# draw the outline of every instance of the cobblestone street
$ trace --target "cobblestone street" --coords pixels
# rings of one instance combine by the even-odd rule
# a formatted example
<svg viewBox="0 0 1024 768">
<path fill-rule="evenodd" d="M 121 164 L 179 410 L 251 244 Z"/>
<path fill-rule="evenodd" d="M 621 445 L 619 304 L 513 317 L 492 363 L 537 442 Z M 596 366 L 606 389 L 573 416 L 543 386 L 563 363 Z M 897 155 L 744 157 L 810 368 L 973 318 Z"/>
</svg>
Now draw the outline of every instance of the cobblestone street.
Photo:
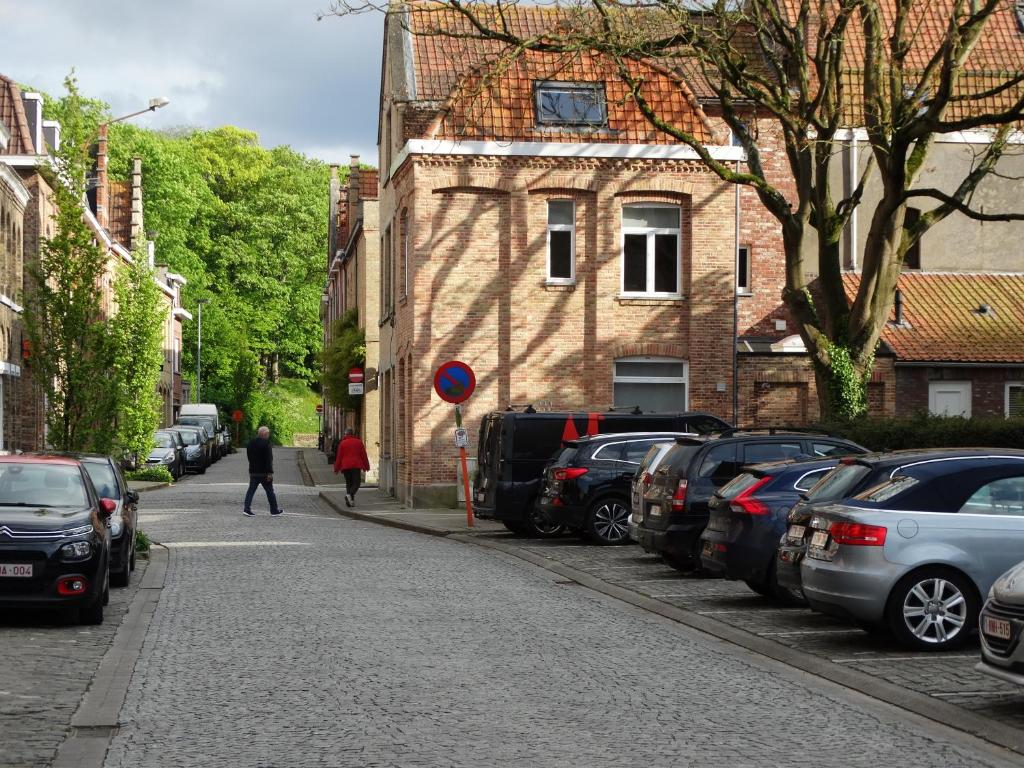
<svg viewBox="0 0 1024 768">
<path fill-rule="evenodd" d="M 294 452 L 279 450 L 276 483 L 285 517 L 269 518 L 264 497 L 257 496 L 254 520 L 241 516 L 243 457 L 234 456 L 171 489 L 149 493 L 143 499 L 142 527 L 171 550 L 167 581 L 132 680 L 106 766 L 494 766 L 861 765 L 1016 765 L 1006 752 L 571 584 L 514 558 L 458 543 L 339 518 L 317 499 L 316 489 L 301 485 Z M 11 761 L 7 732 L 2 743 L 3 764 L 33 764 L 31 759 Z M 13 626 L 3 632 L 38 632 Z"/>
</svg>

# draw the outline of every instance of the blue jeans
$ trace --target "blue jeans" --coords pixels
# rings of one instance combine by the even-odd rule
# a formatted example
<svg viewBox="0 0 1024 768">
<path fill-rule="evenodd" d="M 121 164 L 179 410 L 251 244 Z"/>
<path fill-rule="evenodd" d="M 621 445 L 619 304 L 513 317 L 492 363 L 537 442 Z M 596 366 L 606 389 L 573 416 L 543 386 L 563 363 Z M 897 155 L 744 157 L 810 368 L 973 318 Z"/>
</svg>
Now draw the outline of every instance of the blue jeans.
<svg viewBox="0 0 1024 768">
<path fill-rule="evenodd" d="M 275 493 L 273 487 L 272 481 L 268 475 L 261 474 L 259 475 L 250 475 L 249 485 L 244 502 L 244 511 L 250 511 L 253 498 L 258 486 L 262 485 L 266 493 L 271 512 L 277 511 L 278 507 Z"/>
</svg>

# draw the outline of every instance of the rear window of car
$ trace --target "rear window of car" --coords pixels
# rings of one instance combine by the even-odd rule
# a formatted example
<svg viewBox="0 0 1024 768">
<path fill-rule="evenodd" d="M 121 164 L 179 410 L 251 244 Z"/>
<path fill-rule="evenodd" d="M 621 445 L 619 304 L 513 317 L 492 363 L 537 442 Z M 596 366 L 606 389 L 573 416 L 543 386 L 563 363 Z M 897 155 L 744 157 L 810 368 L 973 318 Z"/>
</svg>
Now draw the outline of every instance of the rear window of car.
<svg viewBox="0 0 1024 768">
<path fill-rule="evenodd" d="M 667 452 L 671 445 L 670 443 L 658 443 L 650 447 L 640 462 L 638 472 L 650 471 L 652 467 L 657 462 L 660 456 Z"/>
<path fill-rule="evenodd" d="M 658 471 L 681 473 L 686 470 L 700 448 L 700 445 L 686 445 L 677 443 L 670 448 L 668 453 L 663 458 L 658 466 Z"/>
<path fill-rule="evenodd" d="M 575 447 L 564 447 L 559 453 L 553 464 L 559 466 L 566 466 L 578 455 L 578 449 Z"/>
<path fill-rule="evenodd" d="M 862 464 L 854 463 L 850 464 L 840 464 L 822 478 L 807 492 L 808 501 L 831 501 L 849 497 L 854 489 L 870 472 L 870 468 Z"/>
<path fill-rule="evenodd" d="M 88 474 L 90 477 L 97 492 L 100 497 L 116 500 L 121 499 L 113 469 L 109 464 L 86 461 L 84 465 Z"/>
<path fill-rule="evenodd" d="M 742 473 L 731 480 L 718 490 L 717 494 L 723 498 L 732 498 L 752 487 L 763 479 L 764 475 L 746 472 L 748 473 Z"/>
<path fill-rule="evenodd" d="M 897 475 L 862 492 L 854 497 L 857 501 L 879 504 L 889 501 L 916 486 L 920 481 L 916 478 L 904 475 Z"/>
</svg>

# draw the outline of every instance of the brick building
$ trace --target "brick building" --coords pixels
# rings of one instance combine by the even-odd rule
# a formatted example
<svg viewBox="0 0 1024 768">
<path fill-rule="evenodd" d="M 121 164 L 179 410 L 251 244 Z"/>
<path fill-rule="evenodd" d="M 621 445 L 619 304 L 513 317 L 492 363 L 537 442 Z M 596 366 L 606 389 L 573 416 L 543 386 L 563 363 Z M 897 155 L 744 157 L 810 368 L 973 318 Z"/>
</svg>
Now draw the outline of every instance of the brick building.
<svg viewBox="0 0 1024 768">
<path fill-rule="evenodd" d="M 454 500 L 456 472 L 452 409 L 431 390 L 434 368 L 455 357 L 475 368 L 478 390 L 464 407 L 472 437 L 485 412 L 527 402 L 548 409 L 604 409 L 615 406 L 665 411 L 701 410 L 732 417 L 736 218 L 735 191 L 707 170 L 690 149 L 672 143 L 646 123 L 605 61 L 589 56 L 564 57 L 528 53 L 485 82 L 472 73 L 489 51 L 478 43 L 414 34 L 435 13 L 395 14 L 386 21 L 380 128 L 381 196 L 381 271 L 380 352 L 382 487 L 415 504 Z M 698 104 L 697 96 L 654 68 L 643 68 L 646 90 L 674 120 L 692 127 L 718 159 L 738 161 L 741 155 Z M 525 28 L 540 28 L 551 20 L 547 8 L 520 7 L 514 13 Z"/>
<path fill-rule="evenodd" d="M 358 323 L 365 333 L 366 351 L 364 390 L 357 409 L 347 410 L 325 401 L 322 428 L 326 450 L 329 454 L 332 446 L 346 428 L 353 428 L 364 441 L 371 466 L 367 476 L 369 482 L 377 482 L 380 465 L 381 430 L 379 392 L 376 373 L 379 363 L 380 242 L 379 235 L 379 175 L 376 169 L 360 167 L 359 156 L 352 156 L 346 184 L 341 185 L 336 167 L 332 167 L 330 198 L 330 226 L 327 280 L 322 298 L 321 314 L 324 330 L 324 349 L 332 342 L 332 327 L 336 320 L 353 308 L 358 312 Z"/>
</svg>

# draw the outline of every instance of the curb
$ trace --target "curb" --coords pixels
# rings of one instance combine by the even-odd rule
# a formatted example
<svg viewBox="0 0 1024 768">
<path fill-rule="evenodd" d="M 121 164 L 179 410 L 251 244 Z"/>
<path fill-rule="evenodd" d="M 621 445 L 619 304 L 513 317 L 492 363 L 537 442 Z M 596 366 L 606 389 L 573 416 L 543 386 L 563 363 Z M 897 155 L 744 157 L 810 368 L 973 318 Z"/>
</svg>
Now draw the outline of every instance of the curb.
<svg viewBox="0 0 1024 768">
<path fill-rule="evenodd" d="M 299 449 L 297 456 L 297 463 L 302 480 L 304 485 L 311 487 L 316 485 L 309 470 L 305 458 L 305 449 Z"/>
<path fill-rule="evenodd" d="M 149 481 L 132 481 L 128 480 L 129 489 L 141 493 L 158 490 L 169 487 L 173 484 L 164 482 L 152 482 L 145 485 L 141 485 L 133 486 L 132 483 L 144 483 Z"/>
<path fill-rule="evenodd" d="M 339 507 L 321 493 L 320 498 L 339 514 L 350 518 L 453 540 L 461 543 L 499 551 L 518 558 L 570 580 L 585 588 L 663 617 L 716 638 L 882 702 L 1024 756 L 1024 734 L 1013 727 L 992 721 L 973 712 L 902 687 L 859 671 L 842 667 L 822 658 L 805 654 L 800 651 L 719 621 L 606 582 L 592 575 L 498 541 L 483 539 L 464 532 L 437 530 L 404 521 L 382 518 Z"/>
<path fill-rule="evenodd" d="M 164 585 L 169 559 L 169 549 L 154 543 L 150 550 L 149 565 L 107 652 L 102 659 L 90 686 L 72 718 L 70 733 L 57 750 L 52 768 L 102 768 L 110 741 L 118 731 L 120 714 L 134 670 Z"/>
</svg>

